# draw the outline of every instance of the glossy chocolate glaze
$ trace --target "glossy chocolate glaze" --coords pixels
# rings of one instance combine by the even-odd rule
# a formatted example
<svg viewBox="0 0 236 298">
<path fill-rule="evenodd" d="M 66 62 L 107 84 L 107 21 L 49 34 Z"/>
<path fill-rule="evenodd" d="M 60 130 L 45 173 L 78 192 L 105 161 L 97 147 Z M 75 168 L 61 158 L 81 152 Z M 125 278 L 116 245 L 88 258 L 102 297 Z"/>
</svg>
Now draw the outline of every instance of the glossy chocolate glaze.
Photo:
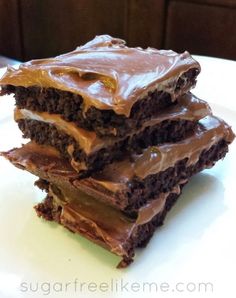
<svg viewBox="0 0 236 298">
<path fill-rule="evenodd" d="M 188 52 L 178 54 L 170 50 L 158 50 L 151 48 L 144 49 L 138 48 L 130 48 L 126 46 L 124 41 L 107 35 L 101 35 L 84 45 L 69 53 L 52 58 L 46 59 L 34 60 L 21 64 L 18 70 L 10 67 L 0 81 L 0 85 L 25 86 L 23 87 L 37 86 L 46 88 L 50 87 L 79 94 L 83 97 L 83 108 L 85 112 L 91 106 L 101 109 L 112 109 L 115 113 L 129 116 L 131 109 L 135 102 L 145 97 L 149 91 L 155 90 L 169 92 L 174 102 L 176 97 L 187 92 L 192 86 L 186 80 L 185 73 L 191 69 L 195 69 L 198 74 L 200 71 L 200 65 L 192 58 Z M 181 88 L 177 88 L 177 82 L 180 77 L 183 84 Z"/>
<path fill-rule="evenodd" d="M 57 129 L 62 131 L 75 139 L 78 143 L 80 148 L 88 155 L 95 152 L 100 149 L 106 147 L 114 145 L 117 142 L 125 138 L 129 137 L 142 131 L 147 127 L 156 125 L 166 120 L 174 120 L 172 121 L 185 120 L 196 121 L 212 113 L 208 104 L 204 101 L 199 99 L 191 93 L 189 93 L 180 97 L 177 104 L 166 109 L 161 112 L 158 116 L 154 116 L 150 119 L 145 121 L 140 129 L 132 133 L 128 134 L 123 138 L 99 138 L 95 132 L 88 131 L 84 129 L 77 127 L 74 123 L 63 120 L 60 115 L 52 114 L 54 115 L 44 112 L 34 112 L 24 109 L 15 109 L 15 120 L 17 121 L 21 119 L 29 119 L 48 123 L 54 125 Z M 68 153 L 72 155 L 71 157 L 73 158 L 73 151 L 68 150 Z"/>
</svg>

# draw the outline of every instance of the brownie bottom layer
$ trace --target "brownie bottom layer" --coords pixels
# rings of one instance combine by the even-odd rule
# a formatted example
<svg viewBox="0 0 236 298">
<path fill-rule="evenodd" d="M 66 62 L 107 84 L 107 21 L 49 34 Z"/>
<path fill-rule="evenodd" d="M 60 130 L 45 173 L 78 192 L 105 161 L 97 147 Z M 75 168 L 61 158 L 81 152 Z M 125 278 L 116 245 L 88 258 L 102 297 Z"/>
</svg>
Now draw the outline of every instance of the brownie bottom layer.
<svg viewBox="0 0 236 298">
<path fill-rule="evenodd" d="M 156 228 L 163 224 L 165 218 L 168 212 L 174 204 L 178 198 L 180 194 L 172 193 L 167 197 L 165 205 L 162 211 L 155 215 L 149 222 L 135 227 L 130 236 L 125 242 L 126 243 L 121 243 L 123 249 L 125 253 L 122 257 L 121 261 L 117 267 L 122 268 L 127 267 L 133 260 L 135 253 L 135 248 L 141 247 L 145 247 L 153 235 Z M 63 209 L 63 204 L 58 204 L 51 195 L 47 195 L 44 201 L 35 206 L 36 211 L 38 216 L 50 221 L 54 221 L 62 225 L 69 230 L 74 233 L 74 232 L 82 235 L 94 242 L 109 250 L 110 250 L 99 238 L 96 234 L 92 235 L 90 229 L 86 230 L 78 224 L 77 226 L 75 223 L 70 217 L 66 220 L 62 219 Z M 44 184 L 41 180 L 41 188 L 47 187 L 47 183 Z"/>
<path fill-rule="evenodd" d="M 50 124 L 34 120 L 22 119 L 18 121 L 19 127 L 23 133 L 25 138 L 29 138 L 39 144 L 48 145 L 52 146 L 59 150 L 64 157 L 73 161 L 73 165 L 80 173 L 80 177 L 84 178 L 88 176 L 92 173 L 103 169 L 105 165 L 109 164 L 115 161 L 121 160 L 126 153 L 141 153 L 143 149 L 151 146 L 155 146 L 167 142 L 177 142 L 185 138 L 190 132 L 191 134 L 196 126 L 196 121 L 183 120 L 175 121 L 166 120 L 157 125 L 151 127 L 147 127 L 145 130 L 139 133 L 121 140 L 106 148 L 103 148 L 87 156 L 84 151 L 79 146 L 77 142 L 71 137 Z M 68 146 L 73 145 L 74 150 L 71 157 L 68 153 Z M 77 163 L 80 168 L 85 168 L 82 170 L 76 167 Z"/>
</svg>

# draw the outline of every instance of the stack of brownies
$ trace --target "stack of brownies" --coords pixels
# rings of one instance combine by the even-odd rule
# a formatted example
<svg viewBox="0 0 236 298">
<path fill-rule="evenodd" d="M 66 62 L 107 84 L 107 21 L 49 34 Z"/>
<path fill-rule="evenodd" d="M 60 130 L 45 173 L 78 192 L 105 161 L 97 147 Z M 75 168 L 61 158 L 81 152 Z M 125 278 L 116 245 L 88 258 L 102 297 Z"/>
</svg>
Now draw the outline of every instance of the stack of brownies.
<svg viewBox="0 0 236 298">
<path fill-rule="evenodd" d="M 228 145 L 234 140 L 234 135 L 230 127 L 222 120 L 212 115 L 211 109 L 205 101 L 199 99 L 188 91 L 195 85 L 201 67 L 188 53 L 178 54 L 173 51 L 127 47 L 122 40 L 103 35 L 67 54 L 48 59 L 34 60 L 20 65 L 19 69 L 9 68 L 1 80 L 2 94 L 14 94 L 16 102 L 15 119 L 25 138 L 31 138 L 30 142 L 20 148 L 1 153 L 16 166 L 30 172 L 40 178 L 35 184 L 48 193 L 46 199 L 35 207 L 37 214 L 48 220 L 54 220 L 74 232 L 82 235 L 122 257 L 119 267 L 125 267 L 133 260 L 135 247 L 145 246 L 158 226 L 162 224 L 167 213 L 180 195 L 183 187 L 193 175 L 206 168 L 212 167 L 216 161 L 224 157 L 228 150 Z"/>
</svg>

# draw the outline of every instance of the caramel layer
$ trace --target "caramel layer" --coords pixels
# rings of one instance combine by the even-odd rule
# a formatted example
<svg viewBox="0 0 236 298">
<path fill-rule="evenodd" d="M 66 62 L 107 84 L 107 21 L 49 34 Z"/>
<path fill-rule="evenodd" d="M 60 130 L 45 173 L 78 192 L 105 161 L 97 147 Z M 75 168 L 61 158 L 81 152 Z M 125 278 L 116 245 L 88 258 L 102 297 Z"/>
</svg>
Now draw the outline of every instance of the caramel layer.
<svg viewBox="0 0 236 298">
<path fill-rule="evenodd" d="M 95 152 L 102 148 L 111 146 L 115 144 L 115 142 L 122 140 L 122 138 L 105 138 L 101 139 L 93 132 L 85 130 L 76 126 L 74 123 L 63 120 L 61 116 L 54 114 L 54 115 L 44 112 L 34 112 L 24 109 L 15 109 L 15 120 L 28 119 L 35 120 L 48 123 L 54 125 L 57 129 L 62 131 L 72 137 L 78 142 L 79 146 L 87 155 Z M 199 99 L 192 94 L 188 93 L 180 97 L 177 104 L 171 107 L 166 109 L 161 113 L 151 119 L 144 122 L 141 128 L 133 133 L 129 133 L 125 138 L 139 133 L 147 127 L 156 125 L 166 120 L 170 120 L 175 121 L 183 119 L 184 120 L 196 121 L 212 113 L 209 106 L 205 101 Z"/>
<path fill-rule="evenodd" d="M 0 85 L 8 85 L 29 87 L 32 86 L 38 86 L 46 88 L 54 88 L 75 93 L 83 96 L 83 107 L 85 112 L 91 106 L 101 109 L 112 109 L 115 113 L 125 115 L 129 117 L 132 106 L 136 101 L 145 97 L 148 92 L 155 90 L 169 92 L 173 100 L 178 96 L 189 91 L 191 85 L 186 82 L 185 74 L 188 70 L 193 69 L 200 71 L 200 65 L 192 58 L 187 51 L 182 54 L 178 54 L 170 50 L 158 50 L 151 48 L 144 49 L 138 48 L 130 48 L 126 46 L 124 41 L 107 35 L 97 36 L 97 37 L 86 44 L 69 53 L 48 59 L 33 60 L 20 65 L 19 69 L 9 68 L 0 81 Z M 177 82 L 180 77 L 183 83 L 181 89 L 177 88 Z"/>
</svg>

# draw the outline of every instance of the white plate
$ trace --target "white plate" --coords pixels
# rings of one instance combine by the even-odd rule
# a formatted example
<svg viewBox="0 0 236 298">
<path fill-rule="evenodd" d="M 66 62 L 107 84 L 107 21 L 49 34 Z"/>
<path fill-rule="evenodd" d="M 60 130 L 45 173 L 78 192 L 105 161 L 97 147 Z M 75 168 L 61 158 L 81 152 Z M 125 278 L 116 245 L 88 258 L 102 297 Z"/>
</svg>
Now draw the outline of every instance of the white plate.
<svg viewBox="0 0 236 298">
<path fill-rule="evenodd" d="M 0 165 L 0 297 L 137 297 L 214 297 L 235 297 L 236 253 L 235 237 L 236 217 L 235 182 L 236 142 L 230 146 L 230 151 L 225 159 L 217 163 L 213 169 L 207 170 L 193 178 L 186 187 L 179 201 L 169 214 L 164 226 L 157 231 L 146 249 L 138 251 L 136 260 L 130 267 L 124 270 L 114 268 L 119 259 L 115 256 L 81 237 L 74 235 L 56 224 L 38 219 L 32 207 L 44 196 L 33 184 L 36 178 L 29 174 L 13 167 L 10 163 L 1 158 Z M 13 108 L 13 100 L 7 97 L 0 99 L 0 150 L 7 150 L 21 143 L 21 136 L 10 114 Z M 209 101 L 213 103 L 213 110 L 233 126 L 236 132 L 236 118 L 235 99 L 227 97 L 223 103 L 212 98 L 219 99 L 219 94 L 223 95 L 222 86 L 218 86 L 220 91 L 211 89 L 213 95 Z M 200 58 L 202 65 L 206 67 L 205 79 L 207 74 L 215 75 L 210 64 L 221 63 L 222 60 Z M 205 89 L 206 82 L 201 80 L 201 76 L 195 94 L 203 96 L 211 91 Z M 207 287 L 205 291 L 203 282 Z M 230 66 L 235 65 L 233 61 Z"/>
</svg>

